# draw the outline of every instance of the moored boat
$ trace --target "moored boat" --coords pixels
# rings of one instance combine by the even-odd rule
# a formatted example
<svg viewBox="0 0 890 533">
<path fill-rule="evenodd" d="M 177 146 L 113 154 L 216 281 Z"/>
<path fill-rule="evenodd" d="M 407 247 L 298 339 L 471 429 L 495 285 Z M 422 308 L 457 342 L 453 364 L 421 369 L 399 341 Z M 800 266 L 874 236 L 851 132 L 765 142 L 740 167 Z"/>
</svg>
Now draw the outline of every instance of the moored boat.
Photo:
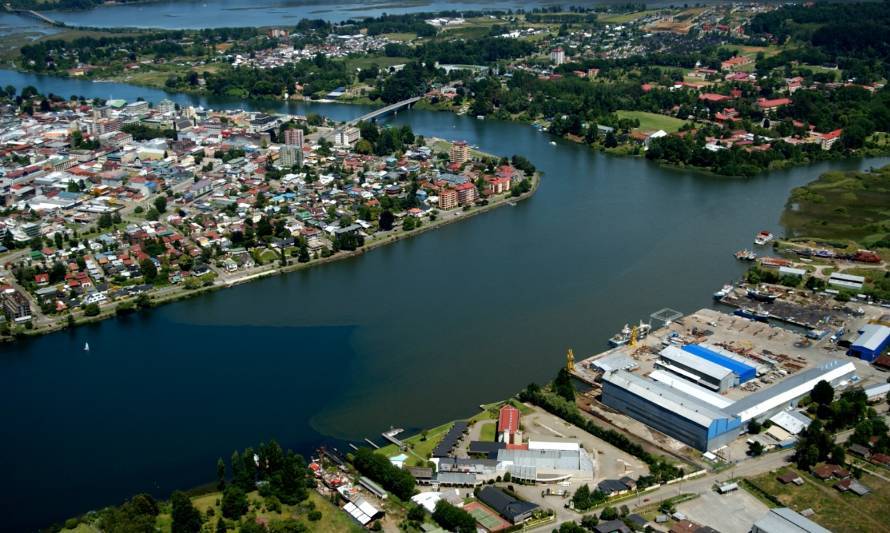
<svg viewBox="0 0 890 533">
<path fill-rule="evenodd" d="M 712 294 L 715 300 L 720 300 L 722 299 L 731 293 L 734 287 L 730 284 L 726 284 L 719 290 Z"/>
<path fill-rule="evenodd" d="M 754 310 L 745 307 L 741 307 L 734 312 L 735 315 L 752 320 L 760 322 L 767 322 L 770 317 L 769 313 L 761 309 Z"/>
<path fill-rule="evenodd" d="M 771 303 L 777 299 L 780 294 L 776 293 L 765 287 L 759 287 L 754 289 L 750 288 L 747 289 L 747 296 L 752 299 L 763 302 Z"/>
<path fill-rule="evenodd" d="M 609 344 L 614 347 L 622 346 L 627 344 L 634 340 L 638 340 L 646 338 L 651 331 L 651 324 L 640 322 L 639 325 L 631 328 L 627 323 L 618 334 L 617 333 L 609 339 Z"/>
<path fill-rule="evenodd" d="M 759 232 L 755 237 L 754 242 L 757 245 L 765 245 L 774 240 L 774 235 L 770 232 L 764 230 Z"/>
<path fill-rule="evenodd" d="M 754 252 L 746 249 L 737 251 L 735 254 L 736 259 L 744 261 L 753 261 L 757 258 L 757 254 Z"/>
</svg>

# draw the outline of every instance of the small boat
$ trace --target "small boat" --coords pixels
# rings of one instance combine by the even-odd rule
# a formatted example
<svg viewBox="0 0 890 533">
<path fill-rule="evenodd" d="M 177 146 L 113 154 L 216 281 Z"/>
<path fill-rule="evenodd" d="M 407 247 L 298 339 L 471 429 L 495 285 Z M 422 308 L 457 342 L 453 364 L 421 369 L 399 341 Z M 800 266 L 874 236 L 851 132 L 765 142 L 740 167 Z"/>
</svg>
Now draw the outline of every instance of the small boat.
<svg viewBox="0 0 890 533">
<path fill-rule="evenodd" d="M 763 302 L 772 303 L 778 298 L 779 294 L 776 293 L 764 287 L 754 288 L 756 289 L 747 288 L 747 296 L 752 299 Z"/>
<path fill-rule="evenodd" d="M 88 352 L 89 350 L 90 352 L 90 347 L 88 342 L 86 342 L 84 346 L 84 351 Z"/>
<path fill-rule="evenodd" d="M 744 307 L 737 309 L 734 313 L 735 315 L 752 320 L 766 323 L 770 317 L 769 313 L 761 309 L 753 310 L 749 308 Z"/>
<path fill-rule="evenodd" d="M 764 230 L 759 232 L 755 237 L 754 242 L 757 245 L 765 245 L 774 240 L 774 235 L 770 232 Z"/>
<path fill-rule="evenodd" d="M 720 300 L 722 299 L 731 293 L 734 287 L 730 284 L 725 284 L 720 290 L 716 291 L 713 295 L 714 300 Z"/>
<path fill-rule="evenodd" d="M 557 143 L 554 141 L 550 141 L 550 145 L 555 146 L 556 146 Z"/>
<path fill-rule="evenodd" d="M 753 261 L 757 258 L 757 254 L 754 252 L 746 249 L 737 251 L 735 254 L 736 259 L 744 261 Z"/>
<path fill-rule="evenodd" d="M 632 328 L 627 324 L 623 327 L 621 331 L 609 339 L 609 344 L 614 347 L 622 346 L 628 344 L 633 339 L 639 340 L 647 337 L 651 330 L 651 324 L 644 323 L 640 321 L 639 325 Z"/>
</svg>

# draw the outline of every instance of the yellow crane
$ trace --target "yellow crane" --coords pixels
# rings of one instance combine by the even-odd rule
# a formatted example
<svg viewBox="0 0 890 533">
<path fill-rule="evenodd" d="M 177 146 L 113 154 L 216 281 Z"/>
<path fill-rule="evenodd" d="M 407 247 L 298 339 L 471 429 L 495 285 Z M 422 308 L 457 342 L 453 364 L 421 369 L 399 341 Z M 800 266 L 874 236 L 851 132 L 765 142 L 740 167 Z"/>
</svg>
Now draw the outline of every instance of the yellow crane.
<svg viewBox="0 0 890 533">
<path fill-rule="evenodd" d="M 632 328 L 629 342 L 629 346 L 631 347 L 635 347 L 637 343 L 639 333 L 639 329 L 636 325 Z"/>
<path fill-rule="evenodd" d="M 566 370 L 570 372 L 574 372 L 574 358 L 573 349 L 569 348 L 566 355 Z"/>
</svg>

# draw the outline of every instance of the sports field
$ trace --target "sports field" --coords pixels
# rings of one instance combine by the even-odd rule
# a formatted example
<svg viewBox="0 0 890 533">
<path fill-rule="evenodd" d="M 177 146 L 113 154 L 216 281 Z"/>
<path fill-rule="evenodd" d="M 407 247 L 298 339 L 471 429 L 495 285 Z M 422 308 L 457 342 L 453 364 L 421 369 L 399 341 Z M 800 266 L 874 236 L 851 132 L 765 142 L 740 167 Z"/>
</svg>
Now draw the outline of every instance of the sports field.
<svg viewBox="0 0 890 533">
<path fill-rule="evenodd" d="M 474 517 L 480 525 L 488 531 L 499 531 L 511 527 L 510 523 L 503 519 L 490 509 L 482 504 L 474 501 L 464 505 L 463 509 Z"/>
</svg>

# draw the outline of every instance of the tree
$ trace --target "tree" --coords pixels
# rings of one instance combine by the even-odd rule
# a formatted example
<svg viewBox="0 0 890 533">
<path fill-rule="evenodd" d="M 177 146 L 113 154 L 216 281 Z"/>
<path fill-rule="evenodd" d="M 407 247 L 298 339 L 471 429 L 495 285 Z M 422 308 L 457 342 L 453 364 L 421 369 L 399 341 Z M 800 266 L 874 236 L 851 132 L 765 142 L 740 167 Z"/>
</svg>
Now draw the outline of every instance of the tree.
<svg viewBox="0 0 890 533">
<path fill-rule="evenodd" d="M 840 465 L 844 465 L 846 462 L 846 452 L 843 446 L 839 445 L 835 445 L 831 451 L 831 459 L 834 464 Z"/>
<path fill-rule="evenodd" d="M 172 533 L 198 533 L 202 527 L 202 520 L 200 512 L 194 507 L 190 499 L 185 494 L 180 491 L 175 491 L 171 496 Z"/>
<path fill-rule="evenodd" d="M 96 316 L 100 314 L 100 307 L 98 303 L 89 303 L 84 309 L 84 315 L 90 317 Z"/>
<path fill-rule="evenodd" d="M 147 283 L 152 283 L 157 278 L 158 272 L 157 268 L 154 262 L 150 259 L 143 259 L 140 263 L 140 270 L 144 278 Z"/>
<path fill-rule="evenodd" d="M 607 506 L 600 512 L 600 519 L 606 521 L 618 519 L 619 515 L 618 510 L 611 506 Z"/>
<path fill-rule="evenodd" d="M 167 198 L 163 195 L 159 195 L 154 201 L 154 205 L 159 213 L 165 213 L 167 209 Z"/>
<path fill-rule="evenodd" d="M 748 425 L 747 429 L 750 434 L 758 434 L 760 433 L 762 429 L 762 425 L 758 422 L 755 420 L 751 420 Z"/>
<path fill-rule="evenodd" d="M 748 453 L 752 456 L 756 457 L 762 455 L 764 451 L 764 447 L 762 443 L 758 441 L 751 441 L 749 445 Z"/>
<path fill-rule="evenodd" d="M 225 463 L 220 456 L 217 463 L 217 490 L 221 491 L 225 489 L 226 483 L 226 467 Z"/>
<path fill-rule="evenodd" d="M 388 231 L 393 228 L 394 220 L 394 216 L 392 212 L 388 210 L 383 210 L 380 214 L 378 222 L 380 230 L 384 231 Z"/>
<path fill-rule="evenodd" d="M 407 519 L 411 521 L 421 523 L 425 520 L 426 513 L 425 509 L 419 505 L 413 505 L 409 510 L 407 514 Z"/>
<path fill-rule="evenodd" d="M 221 504 L 221 510 L 224 517 L 237 520 L 248 511 L 248 501 L 245 492 L 239 487 L 233 484 L 226 487 L 223 493 Z"/>
<path fill-rule="evenodd" d="M 834 390 L 830 383 L 824 380 L 820 380 L 814 387 L 810 395 L 812 400 L 818 404 L 823 405 L 830 405 L 834 399 Z"/>
<path fill-rule="evenodd" d="M 457 533 L 476 533 L 475 519 L 467 512 L 455 506 L 444 500 L 439 500 L 436 504 L 432 517 L 443 529 Z"/>
<path fill-rule="evenodd" d="M 575 390 L 571 380 L 571 376 L 566 368 L 561 368 L 553 384 L 554 391 L 561 397 L 570 402 L 574 402 L 575 396 Z"/>
</svg>

